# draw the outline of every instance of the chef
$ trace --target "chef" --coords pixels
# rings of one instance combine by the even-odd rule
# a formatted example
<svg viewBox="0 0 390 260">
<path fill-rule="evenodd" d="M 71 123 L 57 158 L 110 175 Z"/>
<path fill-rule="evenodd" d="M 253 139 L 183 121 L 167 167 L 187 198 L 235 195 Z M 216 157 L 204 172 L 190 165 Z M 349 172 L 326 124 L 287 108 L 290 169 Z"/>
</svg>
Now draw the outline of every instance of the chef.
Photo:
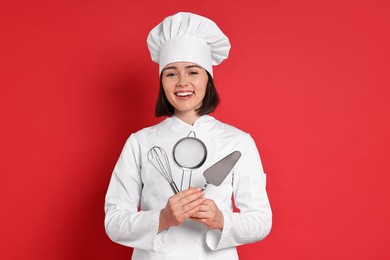
<svg viewBox="0 0 390 260">
<path fill-rule="evenodd" d="M 250 135 L 209 115 L 217 106 L 219 102 L 218 94 L 214 84 L 212 67 L 219 64 L 228 57 L 230 46 L 229 40 L 216 24 L 209 19 L 195 14 L 181 12 L 166 18 L 149 32 L 147 42 L 152 60 L 159 64 L 160 86 L 155 112 L 156 116 L 168 116 L 156 125 L 147 127 L 130 135 L 114 168 L 106 196 L 105 207 L 105 226 L 108 236 L 117 243 L 134 248 L 132 259 L 141 260 L 174 259 L 196 259 L 229 260 L 238 259 L 237 246 L 262 240 L 269 234 L 272 223 L 272 214 L 266 190 L 266 178 L 255 142 Z M 182 169 L 175 162 L 172 153 L 176 142 L 192 134 L 204 144 L 207 155 L 204 162 L 199 168 L 188 171 Z M 241 157 L 220 185 L 216 186 L 210 184 L 204 191 L 200 189 L 206 182 L 203 172 L 209 167 L 233 151 L 240 151 Z M 173 192 L 169 183 L 147 157 L 153 147 L 158 147 L 165 151 L 173 181 L 180 187 L 177 192 Z M 234 211 L 232 197 L 238 211 Z"/>
</svg>

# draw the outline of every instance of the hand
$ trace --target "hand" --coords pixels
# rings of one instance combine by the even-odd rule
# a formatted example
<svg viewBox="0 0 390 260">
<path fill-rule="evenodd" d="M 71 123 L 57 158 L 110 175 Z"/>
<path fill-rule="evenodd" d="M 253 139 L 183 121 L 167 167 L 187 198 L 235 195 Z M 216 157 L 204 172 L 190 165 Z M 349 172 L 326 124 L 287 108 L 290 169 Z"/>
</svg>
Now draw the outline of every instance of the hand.
<svg viewBox="0 0 390 260">
<path fill-rule="evenodd" d="M 198 188 L 190 188 L 176 194 L 169 198 L 167 203 L 164 209 L 160 213 L 160 217 L 158 233 L 172 226 L 180 226 L 183 222 L 194 214 L 199 211 L 201 204 L 205 202 L 204 193 Z"/>
<path fill-rule="evenodd" d="M 205 224 L 208 228 L 213 229 L 218 229 L 222 230 L 224 226 L 224 219 L 223 214 L 218 208 L 214 201 L 210 199 L 206 199 L 202 205 L 200 207 L 199 211 L 196 213 L 192 215 L 191 219 L 198 222 Z"/>
</svg>

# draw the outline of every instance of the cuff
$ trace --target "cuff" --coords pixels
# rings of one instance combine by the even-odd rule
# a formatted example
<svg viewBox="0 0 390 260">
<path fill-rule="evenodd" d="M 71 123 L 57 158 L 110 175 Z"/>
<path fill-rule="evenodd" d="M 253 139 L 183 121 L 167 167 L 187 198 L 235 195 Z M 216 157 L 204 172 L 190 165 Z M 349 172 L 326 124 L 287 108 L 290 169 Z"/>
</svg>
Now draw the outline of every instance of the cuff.
<svg viewBox="0 0 390 260">
<path fill-rule="evenodd" d="M 224 226 L 222 231 L 218 229 L 208 229 L 206 235 L 206 242 L 208 247 L 212 250 L 216 250 L 224 248 L 224 241 L 225 239 L 228 235 L 229 234 L 232 227 L 232 222 L 230 217 L 232 212 L 222 211 L 224 218 Z"/>
<path fill-rule="evenodd" d="M 154 234 L 155 234 L 153 242 L 153 250 L 158 253 L 160 253 L 163 248 L 165 244 L 165 242 L 169 229 L 163 231 L 159 233 L 156 232 L 158 232 L 160 215 L 160 210 L 158 210 L 156 215 L 154 216 L 152 225 L 155 232 Z"/>
</svg>

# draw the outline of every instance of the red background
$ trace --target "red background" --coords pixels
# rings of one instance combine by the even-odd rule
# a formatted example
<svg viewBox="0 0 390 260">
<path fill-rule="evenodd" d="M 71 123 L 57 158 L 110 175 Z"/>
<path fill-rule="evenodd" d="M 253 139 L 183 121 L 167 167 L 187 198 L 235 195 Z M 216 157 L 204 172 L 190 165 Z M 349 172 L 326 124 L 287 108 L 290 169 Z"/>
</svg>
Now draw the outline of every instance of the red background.
<svg viewBox="0 0 390 260">
<path fill-rule="evenodd" d="M 274 215 L 273 229 L 265 241 L 238 248 L 241 259 L 389 259 L 390 209 L 389 197 L 390 169 L 388 161 L 390 144 L 389 69 L 389 1 L 287 1 L 279 0 L 257 1 L 177 1 L 107 1 L 24 1 L 1 1 L 0 8 L 0 104 L 1 212 L 0 253 L 2 259 L 130 259 L 131 249 L 110 242 L 104 231 L 104 198 L 112 170 L 126 139 L 130 133 L 159 121 L 153 114 L 158 85 L 158 66 L 150 60 L 145 40 L 149 30 L 166 16 L 179 11 L 190 11 L 212 18 L 230 38 L 232 46 L 230 58 L 215 69 L 215 80 L 223 101 L 214 116 L 251 133 L 257 142 L 268 177 L 267 187 Z"/>
</svg>

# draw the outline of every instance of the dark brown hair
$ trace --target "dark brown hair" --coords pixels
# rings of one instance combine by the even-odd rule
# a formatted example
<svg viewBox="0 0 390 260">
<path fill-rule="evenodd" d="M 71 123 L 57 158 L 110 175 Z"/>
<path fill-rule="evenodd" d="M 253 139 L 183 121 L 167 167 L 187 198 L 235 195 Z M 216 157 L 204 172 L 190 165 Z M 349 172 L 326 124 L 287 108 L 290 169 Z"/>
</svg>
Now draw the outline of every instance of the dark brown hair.
<svg viewBox="0 0 390 260">
<path fill-rule="evenodd" d="M 201 106 L 197 111 L 199 115 L 203 115 L 208 114 L 214 111 L 218 105 L 220 101 L 216 88 L 214 84 L 212 76 L 206 71 L 208 77 L 208 81 L 207 83 L 205 96 L 202 102 Z M 160 83 L 159 92 L 156 105 L 155 112 L 155 117 L 166 116 L 170 116 L 174 115 L 174 108 L 169 102 L 165 94 L 162 83 L 162 72 L 160 78 Z"/>
</svg>

